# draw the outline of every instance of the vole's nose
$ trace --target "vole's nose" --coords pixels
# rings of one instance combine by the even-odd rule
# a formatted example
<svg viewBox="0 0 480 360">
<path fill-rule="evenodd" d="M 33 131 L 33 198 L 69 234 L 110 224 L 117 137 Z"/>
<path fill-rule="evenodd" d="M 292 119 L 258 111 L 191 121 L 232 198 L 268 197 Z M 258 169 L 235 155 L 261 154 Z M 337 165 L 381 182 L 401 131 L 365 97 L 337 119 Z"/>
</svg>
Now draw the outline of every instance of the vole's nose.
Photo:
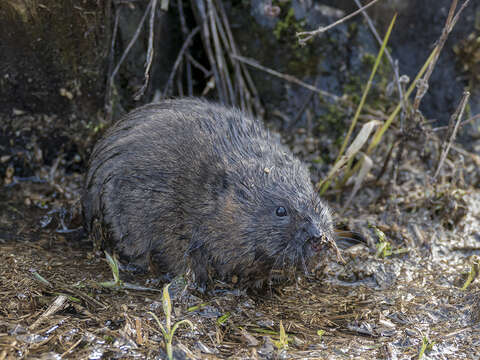
<svg viewBox="0 0 480 360">
<path fill-rule="evenodd" d="M 308 223 L 305 228 L 305 230 L 309 238 L 313 240 L 317 240 L 315 239 L 321 240 L 322 236 L 322 233 L 318 227 L 313 224 L 309 223 Z"/>
<path fill-rule="evenodd" d="M 315 251 L 319 251 L 321 249 L 322 245 L 325 241 L 323 232 L 314 224 L 310 222 L 307 222 L 303 227 L 303 231 L 305 235 L 305 240 L 304 241 L 309 243 Z"/>
</svg>

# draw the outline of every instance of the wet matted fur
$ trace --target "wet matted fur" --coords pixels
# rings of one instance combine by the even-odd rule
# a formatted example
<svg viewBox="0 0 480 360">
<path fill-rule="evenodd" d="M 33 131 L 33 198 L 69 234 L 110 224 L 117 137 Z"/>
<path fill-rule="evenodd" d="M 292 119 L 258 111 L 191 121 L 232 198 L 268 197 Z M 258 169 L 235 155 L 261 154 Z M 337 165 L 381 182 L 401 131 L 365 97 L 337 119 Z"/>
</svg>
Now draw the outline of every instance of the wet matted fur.
<svg viewBox="0 0 480 360">
<path fill-rule="evenodd" d="M 254 119 L 236 109 L 197 99 L 176 99 L 150 104 L 136 109 L 114 124 L 96 145 L 91 156 L 82 201 L 86 228 L 92 234 L 103 234 L 101 241 L 132 263 L 143 268 L 153 265 L 158 272 L 178 274 L 191 267 L 199 284 L 205 284 L 211 277 L 226 280 L 238 279 L 241 285 L 261 284 L 276 273 L 291 269 L 306 270 L 333 238 L 333 225 L 329 209 L 319 198 L 312 185 L 307 167 L 294 157 L 291 151 L 281 143 L 278 136 L 267 131 L 259 120 Z M 94 230 L 97 225 L 101 231 Z"/>
</svg>

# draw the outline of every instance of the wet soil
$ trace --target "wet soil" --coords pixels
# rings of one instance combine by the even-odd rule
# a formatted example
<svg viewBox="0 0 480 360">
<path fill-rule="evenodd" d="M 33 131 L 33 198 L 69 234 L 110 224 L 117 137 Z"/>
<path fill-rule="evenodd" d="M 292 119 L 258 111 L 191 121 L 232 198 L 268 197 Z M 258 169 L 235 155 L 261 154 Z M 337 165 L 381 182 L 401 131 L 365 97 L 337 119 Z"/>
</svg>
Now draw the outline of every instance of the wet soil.
<svg viewBox="0 0 480 360">
<path fill-rule="evenodd" d="M 278 286 L 261 293 L 239 291 L 219 283 L 215 290 L 202 294 L 185 279 L 175 279 L 171 288 L 173 322 L 186 319 L 194 323 L 194 331 L 180 325 L 174 337 L 174 357 L 181 359 L 252 358 L 333 359 L 354 358 L 409 359 L 418 357 L 424 344 L 429 359 L 474 359 L 480 356 L 480 283 L 476 278 L 463 290 L 470 271 L 479 269 L 480 241 L 480 191 L 474 188 L 463 190 L 446 185 L 437 195 L 427 194 L 419 182 L 406 182 L 396 194 L 395 202 L 385 202 L 377 197 L 376 187 L 366 187 L 350 211 L 337 218 L 348 228 L 362 233 L 368 242 L 343 251 L 346 265 L 332 259 L 317 278 L 299 277 L 296 284 Z M 95 251 L 82 229 L 78 205 L 82 176 L 80 172 L 65 173 L 60 170 L 46 182 L 11 178 L 10 183 L 0 188 L 0 359 L 29 358 L 166 358 L 161 331 L 149 312 L 155 313 L 161 321 L 165 321 L 162 305 L 162 282 L 151 275 L 138 276 L 122 273 L 122 280 L 154 290 L 112 289 L 101 287 L 100 282 L 112 280 L 112 273 L 102 253 Z M 381 255 L 378 249 L 382 239 L 388 243 L 393 253 Z M 278 343 L 281 323 L 289 337 L 283 344 Z"/>
</svg>

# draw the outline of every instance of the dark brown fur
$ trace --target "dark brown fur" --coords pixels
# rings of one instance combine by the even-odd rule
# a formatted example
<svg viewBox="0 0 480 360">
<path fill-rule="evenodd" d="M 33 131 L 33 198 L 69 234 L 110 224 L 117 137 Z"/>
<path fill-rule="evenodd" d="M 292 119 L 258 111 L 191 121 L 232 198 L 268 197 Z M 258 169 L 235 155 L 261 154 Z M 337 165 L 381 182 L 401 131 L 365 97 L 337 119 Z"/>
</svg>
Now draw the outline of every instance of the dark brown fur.
<svg viewBox="0 0 480 360">
<path fill-rule="evenodd" d="M 179 274 L 191 267 L 199 283 L 204 284 L 210 277 L 231 280 L 234 275 L 247 286 L 267 280 L 278 270 L 299 268 L 306 269 L 320 251 L 333 237 L 332 219 L 328 208 L 319 199 L 312 186 L 307 167 L 294 158 L 290 150 L 281 144 L 278 137 L 267 132 L 260 122 L 235 109 L 195 99 L 168 100 L 144 106 L 132 112 L 116 123 L 96 145 L 91 156 L 82 202 L 87 229 L 93 234 L 103 233 L 102 240 L 131 262 L 145 269 L 150 261 L 160 272 Z M 285 207 L 288 216 L 278 216 L 278 207 Z"/>
</svg>

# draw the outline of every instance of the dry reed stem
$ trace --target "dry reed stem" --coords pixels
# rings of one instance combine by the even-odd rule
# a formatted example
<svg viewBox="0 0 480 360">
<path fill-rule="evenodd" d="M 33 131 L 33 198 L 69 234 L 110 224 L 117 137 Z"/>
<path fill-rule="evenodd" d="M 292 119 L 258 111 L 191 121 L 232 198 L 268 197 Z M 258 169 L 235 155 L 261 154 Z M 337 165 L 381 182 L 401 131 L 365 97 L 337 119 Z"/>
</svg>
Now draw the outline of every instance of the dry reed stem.
<svg viewBox="0 0 480 360">
<path fill-rule="evenodd" d="M 222 86 L 223 82 L 221 78 L 215 57 L 211 41 L 211 36 L 208 22 L 209 22 L 206 12 L 206 8 L 205 4 L 203 0 L 195 0 L 191 3 L 196 7 L 196 13 L 200 19 L 197 22 L 201 24 L 201 33 L 205 51 L 213 73 L 218 94 L 218 97 L 221 103 L 229 104 L 228 103 L 224 87 Z"/>
<path fill-rule="evenodd" d="M 162 98 L 165 98 L 168 90 L 172 82 L 174 77 L 177 72 L 177 70 L 181 63 L 185 53 L 191 42 L 194 36 L 200 31 L 200 27 L 198 26 L 192 30 L 184 42 L 178 54 L 175 62 L 168 79 L 162 94 Z"/>
<path fill-rule="evenodd" d="M 467 91 L 464 93 L 459 105 L 454 113 L 451 117 L 449 123 L 449 129 L 453 127 L 453 129 L 449 138 L 448 143 L 446 140 L 441 148 L 443 148 L 438 166 L 436 171 L 433 177 L 433 182 L 436 182 L 441 169 L 442 168 L 449 151 L 454 141 L 466 106 L 469 98 L 471 94 Z M 451 125 L 455 122 L 455 126 Z"/>
<path fill-rule="evenodd" d="M 148 47 L 147 52 L 146 62 L 144 76 L 144 82 L 141 88 L 137 92 L 134 96 L 134 100 L 139 100 L 144 94 L 146 88 L 147 88 L 150 76 L 150 69 L 152 64 L 154 53 L 153 39 L 154 35 L 154 22 L 157 4 L 157 0 L 152 0 L 152 3 L 150 12 L 149 31 Z M 164 5 L 164 1 L 162 1 L 162 9 Z M 168 8 L 168 1 L 167 6 Z"/>
<path fill-rule="evenodd" d="M 190 53 L 188 48 L 185 54 L 185 60 L 186 77 L 188 93 L 188 96 L 193 96 L 193 88 L 192 67 L 192 63 Z M 183 39 L 184 43 L 190 32 L 187 26 L 184 12 L 183 7 L 183 0 L 177 0 L 177 6 L 179 13 L 179 18 L 181 26 Z"/>
<path fill-rule="evenodd" d="M 197 22 L 205 21 L 201 29 L 204 46 L 213 74 L 214 81 L 208 81 L 204 93 L 216 87 L 219 99 L 222 103 L 238 106 L 243 110 L 253 115 L 263 116 L 264 112 L 263 108 L 260 103 L 258 92 L 245 65 L 233 57 L 239 54 L 222 1 L 214 0 L 194 0 L 192 2 L 194 13 L 197 18 Z"/>
<path fill-rule="evenodd" d="M 204 76 L 207 77 L 211 76 L 212 75 L 212 71 L 207 69 L 187 52 L 185 55 L 185 56 L 193 66 L 202 72 L 203 72 Z"/>
<path fill-rule="evenodd" d="M 228 72 L 226 61 L 224 57 L 223 48 L 220 43 L 219 34 L 215 17 L 215 13 L 216 11 L 213 5 L 212 0 L 206 0 L 208 9 L 208 23 L 210 27 L 213 42 L 216 61 L 216 66 L 218 66 L 218 69 L 222 86 L 225 92 L 227 99 L 227 103 L 234 104 L 234 100 L 233 89 Z"/>
<path fill-rule="evenodd" d="M 466 125 L 470 123 L 472 123 L 478 120 L 480 120 L 480 113 L 469 118 L 462 122 L 461 123 L 459 126 L 461 128 Z M 436 132 L 439 131 L 447 130 L 449 126 L 447 125 L 445 126 L 437 127 L 431 130 Z"/>
<path fill-rule="evenodd" d="M 414 98 L 413 109 L 415 114 L 418 111 L 421 101 L 428 90 L 428 82 L 434 69 L 440 54 L 447 39 L 450 33 L 457 22 L 462 11 L 463 11 L 470 1 L 471 0 L 465 0 L 464 2 L 456 14 L 455 13 L 456 8 L 459 0 L 452 0 L 452 2 L 447 18 L 445 25 L 443 29 L 437 45 L 435 54 L 433 59 L 430 63 L 425 74 L 424 74 L 423 78 L 418 81 L 417 86 L 418 87 L 415 99 Z"/>
<path fill-rule="evenodd" d="M 252 59 L 237 55 L 232 54 L 232 57 L 242 62 L 265 72 L 271 75 L 275 76 L 284 80 L 298 85 L 308 89 L 321 95 L 332 99 L 337 102 L 343 102 L 347 100 L 345 100 L 338 96 L 328 92 L 320 89 L 301 80 L 293 76 L 288 74 L 284 74 L 260 64 L 256 61 Z"/>
<path fill-rule="evenodd" d="M 113 71 L 114 61 L 115 45 L 117 37 L 118 31 L 119 26 L 118 25 L 120 15 L 120 11 L 121 7 L 119 5 L 115 10 L 115 16 L 112 36 L 110 48 L 108 58 L 107 82 L 106 89 L 105 93 L 104 106 L 107 116 L 111 115 L 111 97 L 112 87 L 113 81 L 111 81 Z"/>
<path fill-rule="evenodd" d="M 152 4 L 153 0 L 152 0 L 147 7 L 137 28 L 133 36 L 122 55 L 119 61 L 113 71 L 111 75 L 109 80 L 111 84 L 112 84 L 116 75 L 131 49 L 135 43 L 137 41 L 143 26 L 147 16 L 150 11 Z"/>
</svg>

